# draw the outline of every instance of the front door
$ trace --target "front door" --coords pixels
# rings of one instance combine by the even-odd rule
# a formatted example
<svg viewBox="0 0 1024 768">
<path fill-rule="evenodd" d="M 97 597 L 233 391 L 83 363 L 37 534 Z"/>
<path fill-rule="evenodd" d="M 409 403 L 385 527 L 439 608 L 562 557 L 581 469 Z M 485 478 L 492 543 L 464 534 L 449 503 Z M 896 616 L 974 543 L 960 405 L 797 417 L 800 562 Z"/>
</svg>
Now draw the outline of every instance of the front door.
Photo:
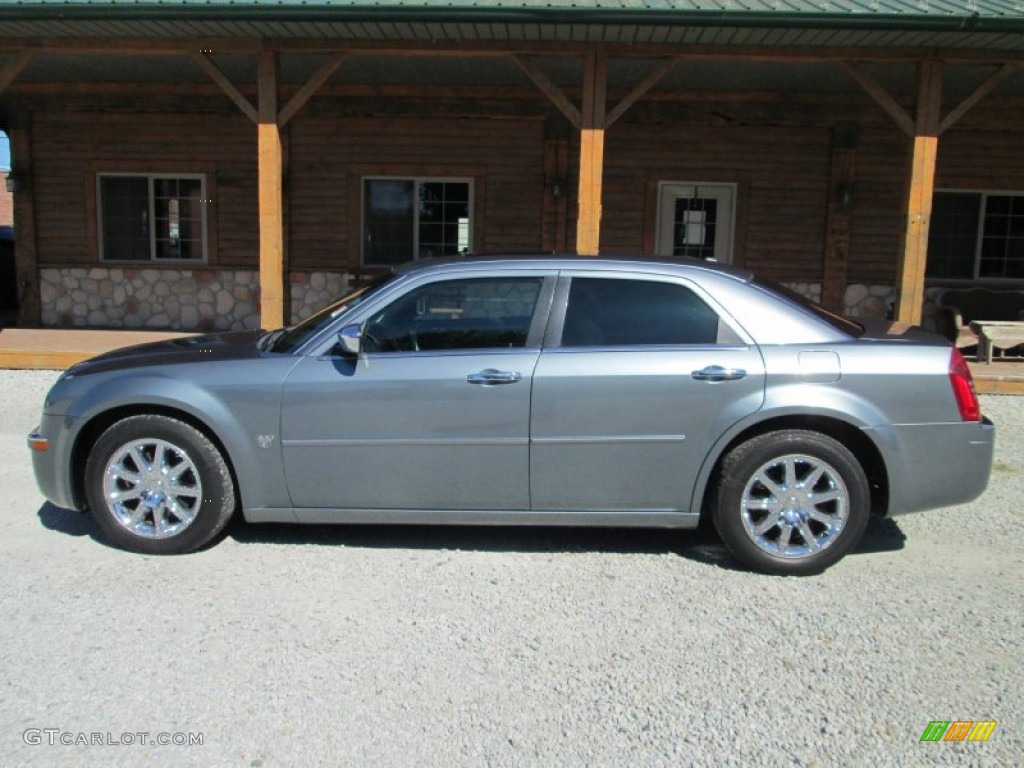
<svg viewBox="0 0 1024 768">
<path fill-rule="evenodd" d="M 307 357 L 295 367 L 284 385 L 282 442 L 288 487 L 294 507 L 310 509 L 410 510 L 529 510 L 529 422 L 531 385 L 548 305 L 554 277 L 522 273 L 497 277 L 423 280 L 382 307 L 370 307 L 363 328 L 363 353 L 355 360 L 332 355 Z"/>
<path fill-rule="evenodd" d="M 663 182 L 659 186 L 657 255 L 665 257 L 689 257 L 714 260 L 725 263 L 732 262 L 732 253 L 736 186 L 732 184 L 706 184 Z"/>
</svg>

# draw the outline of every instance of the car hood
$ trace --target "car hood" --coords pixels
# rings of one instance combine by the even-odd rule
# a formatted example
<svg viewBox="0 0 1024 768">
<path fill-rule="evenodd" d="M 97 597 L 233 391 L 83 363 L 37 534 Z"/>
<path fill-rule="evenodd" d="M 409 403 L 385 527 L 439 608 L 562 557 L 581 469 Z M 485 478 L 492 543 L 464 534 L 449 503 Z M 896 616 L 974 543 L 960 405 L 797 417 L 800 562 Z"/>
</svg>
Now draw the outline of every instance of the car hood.
<svg viewBox="0 0 1024 768">
<path fill-rule="evenodd" d="M 72 366 L 67 372 L 71 376 L 159 365 L 258 358 L 262 353 L 256 346 L 263 331 L 240 331 L 207 335 L 186 337 L 116 349 Z"/>
</svg>

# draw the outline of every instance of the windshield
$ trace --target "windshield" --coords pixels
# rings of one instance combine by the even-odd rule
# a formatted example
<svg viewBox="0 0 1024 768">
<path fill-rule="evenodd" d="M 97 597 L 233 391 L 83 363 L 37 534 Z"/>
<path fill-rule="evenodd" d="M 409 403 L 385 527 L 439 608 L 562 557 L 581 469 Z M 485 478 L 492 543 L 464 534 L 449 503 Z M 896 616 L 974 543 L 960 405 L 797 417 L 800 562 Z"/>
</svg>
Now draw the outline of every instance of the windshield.
<svg viewBox="0 0 1024 768">
<path fill-rule="evenodd" d="M 288 352 L 292 351 L 319 333 L 344 313 L 358 305 L 396 278 L 395 274 L 388 274 L 375 279 L 370 283 L 331 303 L 301 322 L 291 327 L 270 332 L 261 339 L 260 346 L 272 352 Z"/>
<path fill-rule="evenodd" d="M 784 285 L 765 279 L 756 277 L 752 279 L 753 284 L 771 293 L 781 296 L 791 302 L 797 304 L 834 328 L 848 335 L 858 338 L 863 335 L 865 329 L 862 325 L 848 318 L 838 315 L 811 301 L 802 295 Z"/>
</svg>

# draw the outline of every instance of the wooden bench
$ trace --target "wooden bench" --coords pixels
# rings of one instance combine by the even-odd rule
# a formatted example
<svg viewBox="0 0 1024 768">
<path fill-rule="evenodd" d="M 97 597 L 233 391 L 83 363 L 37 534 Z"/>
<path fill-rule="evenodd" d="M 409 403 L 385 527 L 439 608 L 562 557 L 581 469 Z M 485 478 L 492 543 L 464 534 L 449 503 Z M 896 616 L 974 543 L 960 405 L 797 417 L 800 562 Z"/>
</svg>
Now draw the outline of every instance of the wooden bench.
<svg viewBox="0 0 1024 768">
<path fill-rule="evenodd" d="M 948 289 L 938 296 L 936 302 L 939 308 L 938 323 L 938 330 L 953 342 L 958 349 L 978 345 L 981 340 L 977 331 L 971 327 L 971 322 L 1011 322 L 1024 321 L 1024 291 L 1012 290 L 999 290 L 983 287 Z"/>
</svg>

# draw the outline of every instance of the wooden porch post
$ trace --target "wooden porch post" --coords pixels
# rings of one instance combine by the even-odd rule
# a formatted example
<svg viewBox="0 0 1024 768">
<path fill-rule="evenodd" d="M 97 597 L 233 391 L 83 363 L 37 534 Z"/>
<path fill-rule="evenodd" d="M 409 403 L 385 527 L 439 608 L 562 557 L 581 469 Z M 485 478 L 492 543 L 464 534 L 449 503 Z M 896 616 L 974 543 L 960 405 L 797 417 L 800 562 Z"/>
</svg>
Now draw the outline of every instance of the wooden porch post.
<svg viewBox="0 0 1024 768">
<path fill-rule="evenodd" d="M 940 126 L 943 66 L 941 62 L 931 61 L 919 63 L 916 115 L 907 189 L 906 223 L 900 267 L 896 311 L 896 321 L 917 324 L 921 322 L 924 299 L 924 285 L 929 231 Z"/>
<path fill-rule="evenodd" d="M 858 137 L 858 129 L 856 124 L 843 123 L 834 127 L 832 131 L 831 166 L 829 182 L 829 200 L 827 209 L 825 255 L 824 259 L 821 304 L 836 313 L 843 313 L 848 278 L 852 212 Z"/>
<path fill-rule="evenodd" d="M 577 235 L 576 251 L 579 255 L 597 256 L 600 251 L 601 200 L 602 196 L 605 120 L 606 116 L 607 56 L 602 53 L 588 55 L 586 59 L 583 88 L 583 105 L 581 119 Z"/>
<path fill-rule="evenodd" d="M 41 302 L 39 274 L 37 259 L 32 145 L 32 113 L 22 108 L 16 108 L 12 121 L 10 139 L 11 163 L 15 178 L 21 177 L 23 181 L 13 195 L 13 217 L 17 235 L 14 247 L 15 277 L 17 283 L 18 311 L 17 322 L 20 327 L 33 327 L 41 324 Z"/>
<path fill-rule="evenodd" d="M 282 172 L 282 147 L 280 127 L 278 121 L 278 102 L 277 54 L 271 51 L 260 52 L 258 75 L 258 166 L 260 257 L 259 275 L 260 293 L 260 323 L 263 328 L 272 329 L 284 326 L 284 254 Z"/>
</svg>

